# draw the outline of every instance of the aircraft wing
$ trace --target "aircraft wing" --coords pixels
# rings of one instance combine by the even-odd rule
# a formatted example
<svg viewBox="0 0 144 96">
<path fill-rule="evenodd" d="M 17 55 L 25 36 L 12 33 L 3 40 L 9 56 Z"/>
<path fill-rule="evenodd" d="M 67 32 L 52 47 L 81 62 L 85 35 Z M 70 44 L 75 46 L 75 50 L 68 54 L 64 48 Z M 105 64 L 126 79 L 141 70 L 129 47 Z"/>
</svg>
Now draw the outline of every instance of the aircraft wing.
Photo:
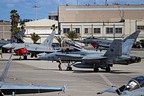
<svg viewBox="0 0 144 96">
<path fill-rule="evenodd" d="M 72 57 L 79 58 L 83 58 L 83 55 L 79 54 L 62 54 L 64 53 L 60 54 L 61 53 L 55 55 L 61 57 L 61 56 L 65 57 L 63 56 L 68 57 Z"/>
<path fill-rule="evenodd" d="M 28 52 L 32 53 L 30 52 L 41 53 L 51 53 L 59 51 L 60 50 L 52 50 L 54 49 L 50 50 L 46 50 L 38 49 L 37 50 L 33 49 L 28 49 Z"/>
<path fill-rule="evenodd" d="M 60 53 L 56 53 L 55 55 L 56 57 L 61 59 L 63 61 L 78 61 L 76 62 L 81 61 L 82 61 L 83 55 L 77 54 L 72 54 Z"/>
<path fill-rule="evenodd" d="M 104 55 L 99 55 L 93 54 L 92 55 L 88 55 L 83 57 L 82 59 L 85 60 L 95 60 L 106 59 L 107 57 L 102 56 Z"/>
<path fill-rule="evenodd" d="M 14 90 L 15 90 L 15 94 L 20 94 L 33 93 L 37 93 L 48 92 L 63 91 L 67 88 L 64 86 L 54 86 L 40 85 L 26 84 L 18 84 L 4 83 L 1 87 L 0 89 L 3 94 L 7 95 L 11 95 Z"/>
<path fill-rule="evenodd" d="M 10 42 L 5 40 L 0 40 L 0 47 L 2 47 L 4 45 L 8 44 Z"/>
</svg>

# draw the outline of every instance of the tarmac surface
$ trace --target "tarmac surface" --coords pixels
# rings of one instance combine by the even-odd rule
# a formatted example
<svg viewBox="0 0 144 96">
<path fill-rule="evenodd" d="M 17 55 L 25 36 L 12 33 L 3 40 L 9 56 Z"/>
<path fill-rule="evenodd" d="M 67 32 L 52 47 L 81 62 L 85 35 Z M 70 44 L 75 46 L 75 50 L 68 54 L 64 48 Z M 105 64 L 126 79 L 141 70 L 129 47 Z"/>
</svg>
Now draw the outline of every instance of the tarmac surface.
<svg viewBox="0 0 144 96">
<path fill-rule="evenodd" d="M 103 70 L 100 70 L 100 72 L 93 72 L 93 69 L 81 69 L 73 67 L 73 71 L 65 71 L 66 67 L 64 63 L 62 66 L 63 70 L 61 71 L 58 70 L 58 63 L 55 62 L 45 61 L 34 59 L 22 60 L 18 60 L 19 56 L 12 56 L 13 60 L 8 73 L 7 77 L 5 81 L 15 83 L 30 84 L 48 85 L 53 86 L 60 86 L 67 85 L 67 89 L 64 94 L 64 92 L 42 93 L 34 94 L 18 95 L 18 94 L 15 96 L 98 96 L 96 93 L 103 90 L 111 87 L 111 85 L 116 85 L 118 88 L 126 83 L 133 77 L 141 75 L 144 75 L 144 50 L 132 50 L 131 55 L 139 56 L 143 59 L 140 63 L 136 63 L 129 65 L 114 65 L 111 70 L 113 70 L 112 71 L 108 73 Z M 8 54 L 3 54 L 3 58 L 0 58 L 0 75 L 5 67 L 8 57 L 9 59 L 10 54 L 6 53 Z M 99 95 L 100 96 L 117 96 L 117 94 L 107 93 Z"/>
</svg>

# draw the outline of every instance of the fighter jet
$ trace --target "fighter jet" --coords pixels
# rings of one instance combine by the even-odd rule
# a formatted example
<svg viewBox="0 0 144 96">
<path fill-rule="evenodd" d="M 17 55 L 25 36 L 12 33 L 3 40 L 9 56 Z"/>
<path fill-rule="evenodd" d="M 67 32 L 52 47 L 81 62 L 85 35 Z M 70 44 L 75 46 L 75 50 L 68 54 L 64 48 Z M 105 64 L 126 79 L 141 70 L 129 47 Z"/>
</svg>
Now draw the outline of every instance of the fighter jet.
<svg viewBox="0 0 144 96">
<path fill-rule="evenodd" d="M 114 40 L 110 40 L 101 38 L 97 38 L 91 37 L 93 38 L 88 38 L 81 40 L 76 40 L 76 41 L 87 44 L 91 44 L 94 48 L 101 49 L 103 49 L 99 47 L 108 48 L 113 41 Z M 132 34 L 126 38 L 122 40 L 124 41 L 123 42 L 127 40 L 128 38 L 131 39 L 135 37 L 139 37 L 137 36 L 140 35 L 135 32 L 132 33 L 134 34 Z M 140 31 L 136 31 L 139 32 L 140 34 Z M 135 41 L 134 40 L 134 42 L 135 42 Z"/>
<path fill-rule="evenodd" d="M 12 58 L 11 60 L 12 56 L 13 55 L 11 55 L 2 74 L 0 78 L 0 96 L 8 95 L 15 94 L 24 94 L 33 93 L 37 93 L 52 92 L 59 91 L 63 91 L 67 88 L 64 86 L 52 86 L 42 85 L 26 84 L 19 84 L 9 83 L 5 82 L 5 79 L 8 72 L 9 68 L 11 64 Z M 12 95 L 14 96 L 16 95 Z"/>
<path fill-rule="evenodd" d="M 9 41 L 5 40 L 0 40 L 0 47 L 1 47 L 9 43 L 15 42 L 20 43 L 24 43 L 23 38 L 25 31 L 25 29 L 24 29 L 20 31 L 12 37 Z"/>
<path fill-rule="evenodd" d="M 130 58 L 124 55 L 122 55 L 122 41 L 120 40 L 114 40 L 109 49 L 105 52 L 98 51 L 94 51 L 90 52 L 91 51 L 85 51 L 81 52 L 81 54 L 76 54 L 72 53 L 74 54 L 68 53 L 70 54 L 65 53 L 61 53 L 57 52 L 49 54 L 46 54 L 42 55 L 42 53 L 39 57 L 39 59 L 43 59 L 43 60 L 45 59 L 55 61 L 69 61 L 82 62 L 80 63 L 74 63 L 73 66 L 80 68 L 93 68 L 95 72 L 99 71 L 99 68 L 104 69 L 108 72 L 110 71 L 110 66 L 111 68 L 114 63 L 114 61 L 118 61 L 123 60 L 128 58 Z M 127 44 L 128 45 L 124 47 L 126 47 L 130 45 L 131 43 L 131 46 L 134 40 L 129 39 L 126 42 Z M 69 69 L 72 69 L 70 68 L 72 67 L 68 66 Z M 85 54 L 82 54 L 83 52 Z M 87 52 L 89 53 L 86 53 Z"/>
<path fill-rule="evenodd" d="M 28 59 L 27 58 L 28 53 L 31 53 L 31 57 L 35 56 L 36 58 L 37 56 L 37 54 L 40 53 L 44 52 L 49 53 L 54 52 L 55 51 L 52 46 L 53 38 L 54 40 L 55 31 L 54 31 L 46 38 L 48 39 L 43 40 L 45 41 L 40 44 L 26 43 L 10 43 L 3 46 L 3 48 L 12 49 L 14 49 L 14 51 L 17 55 L 21 55 L 24 56 L 24 59 Z"/>
<path fill-rule="evenodd" d="M 81 62 L 83 57 L 87 55 L 94 54 L 103 54 L 103 52 L 92 50 L 88 50 L 81 47 L 72 43 L 73 42 L 65 42 L 71 46 L 70 48 L 62 49 L 64 48 L 60 49 L 62 50 L 56 51 L 52 53 L 46 54 L 48 53 L 42 53 L 38 54 L 38 59 L 43 60 L 53 61 L 57 61 L 59 64 L 63 62 L 69 63 L 68 64 L 66 71 L 67 70 L 72 70 L 72 67 L 71 66 L 77 62 Z"/>
<path fill-rule="evenodd" d="M 133 78 L 125 85 L 124 85 L 117 89 L 115 86 L 111 86 L 113 87 L 100 92 L 97 92 L 97 94 L 102 94 L 106 92 L 112 93 L 116 93 L 120 96 L 144 96 L 144 76 L 138 76 Z"/>
<path fill-rule="evenodd" d="M 94 71 L 99 71 L 99 68 L 104 69 L 108 72 L 110 71 L 110 67 L 112 67 L 114 63 L 115 64 L 120 64 L 127 65 L 133 63 L 140 62 L 141 58 L 136 56 L 131 56 L 129 55 L 133 44 L 136 38 L 135 37 L 132 39 L 128 39 L 124 42 L 120 41 L 122 42 L 118 41 L 120 44 L 117 44 L 117 40 L 115 44 L 114 42 L 109 49 L 105 52 L 101 51 L 87 50 L 76 46 L 72 46 L 75 48 L 73 50 L 69 49 L 70 50 L 62 50 L 61 52 L 57 52 L 49 54 L 44 53 L 40 54 L 39 55 L 39 59 L 44 60 L 56 61 L 60 63 L 62 62 L 60 61 L 67 61 L 68 63 L 67 70 L 71 70 L 72 69 L 71 65 L 72 65 L 79 68 L 94 68 Z M 134 32 L 136 33 L 132 35 L 139 34 L 139 32 Z M 110 51 L 111 49 L 113 50 L 112 52 Z M 68 64 L 71 62 L 73 64 Z M 77 62 L 81 62 L 82 63 L 77 63 Z M 121 52 L 121 56 L 120 54 Z M 111 59 L 111 63 L 110 61 Z M 118 49 L 119 48 L 121 49 Z"/>
</svg>

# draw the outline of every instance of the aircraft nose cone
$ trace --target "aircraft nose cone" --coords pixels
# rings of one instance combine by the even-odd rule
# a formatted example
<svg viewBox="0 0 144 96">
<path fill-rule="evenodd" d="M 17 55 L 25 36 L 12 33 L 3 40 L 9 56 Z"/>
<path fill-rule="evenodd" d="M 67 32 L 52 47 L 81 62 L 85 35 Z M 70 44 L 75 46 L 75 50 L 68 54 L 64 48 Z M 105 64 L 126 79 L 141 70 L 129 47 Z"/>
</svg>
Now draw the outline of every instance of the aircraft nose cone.
<svg viewBox="0 0 144 96">
<path fill-rule="evenodd" d="M 1 47 L 9 49 L 13 47 L 12 44 L 7 44 Z"/>
</svg>

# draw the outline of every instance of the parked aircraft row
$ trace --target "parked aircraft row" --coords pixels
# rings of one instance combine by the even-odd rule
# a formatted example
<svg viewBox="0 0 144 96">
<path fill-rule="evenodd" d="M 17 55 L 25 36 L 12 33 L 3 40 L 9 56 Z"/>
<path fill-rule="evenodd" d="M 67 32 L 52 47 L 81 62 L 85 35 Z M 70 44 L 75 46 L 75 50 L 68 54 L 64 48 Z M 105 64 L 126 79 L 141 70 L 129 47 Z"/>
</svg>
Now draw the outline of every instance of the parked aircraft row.
<svg viewBox="0 0 144 96">
<path fill-rule="evenodd" d="M 140 31 L 136 31 L 138 32 L 135 32 L 124 40 L 117 39 L 113 41 L 106 52 L 101 51 L 87 50 L 79 47 L 73 46 L 73 50 L 55 50 L 51 47 L 55 32 L 52 32 L 52 33 L 43 43 L 38 45 L 26 43 L 19 43 L 21 44 L 15 43 L 10 44 L 3 46 L 6 48 L 13 48 L 15 52 L 20 54 L 21 55 L 28 56 L 24 54 L 27 54 L 28 52 L 35 53 L 41 53 L 43 54 L 39 54 L 39 59 L 43 59 L 48 60 L 61 62 L 62 61 L 67 61 L 69 62 L 67 70 L 68 69 L 72 69 L 71 66 L 72 65 L 76 67 L 83 68 L 93 68 L 95 72 L 96 71 L 99 71 L 99 68 L 104 69 L 108 72 L 112 69 L 109 68 L 112 67 L 114 63 L 115 64 L 120 64 L 120 62 L 124 61 L 127 63 L 121 63 L 126 65 L 130 63 L 138 62 L 140 61 L 140 57 L 134 56 L 130 56 L 130 53 L 132 46 L 136 39 Z M 0 96 L 14 94 L 19 94 L 36 93 L 60 91 L 66 90 L 65 86 L 51 86 L 43 85 L 23 84 L 19 84 L 7 83 L 3 80 L 7 77 L 6 76 L 11 63 L 11 57 L 10 57 L 5 69 L 2 74 L 0 78 Z M 126 85 L 125 85 L 117 89 L 114 85 L 112 88 L 96 93 L 101 94 L 105 92 L 109 92 L 116 93 L 121 96 L 142 96 L 144 95 L 143 90 L 144 76 L 140 76 L 132 78 Z M 72 64 L 69 63 L 72 62 Z"/>
<path fill-rule="evenodd" d="M 5 48 L 13 49 L 16 54 L 25 56 L 24 57 L 24 59 L 28 59 L 27 58 L 28 53 L 31 53 L 31 57 L 33 57 L 33 53 L 36 57 L 38 53 L 42 53 L 43 54 L 39 54 L 39 59 L 53 61 L 57 61 L 60 63 L 62 62 L 60 61 L 65 61 L 69 62 L 68 65 L 67 69 L 70 70 L 72 70 L 71 64 L 72 65 L 79 68 L 93 68 L 97 73 L 99 70 L 99 68 L 104 69 L 108 72 L 110 71 L 113 64 L 129 64 L 137 62 L 140 62 L 141 58 L 136 56 L 130 56 L 130 53 L 132 46 L 136 40 L 140 32 L 141 31 L 137 31 L 132 34 L 123 40 L 114 40 L 110 46 L 106 52 L 103 52 L 91 50 L 87 50 L 75 45 L 76 44 L 71 44 L 69 45 L 74 47 L 74 49 L 72 52 L 69 50 L 66 51 L 68 52 L 64 52 L 60 50 L 54 50 L 53 46 L 52 48 L 52 44 L 55 34 L 54 30 L 47 38 L 44 42 L 40 44 L 22 43 L 10 43 L 3 46 Z"/>
<path fill-rule="evenodd" d="M 83 68 L 90 68 L 94 69 L 95 72 L 98 72 L 99 70 L 99 68 L 104 69 L 108 72 L 110 71 L 113 64 L 122 64 L 127 65 L 133 63 L 140 62 L 141 60 L 141 58 L 136 56 L 130 56 L 130 52 L 133 44 L 134 44 L 134 42 L 137 38 L 137 37 L 140 32 L 138 31 L 136 32 L 135 32 L 129 36 L 128 36 L 126 40 L 123 40 L 115 39 L 110 46 L 107 51 L 103 52 L 101 51 L 87 50 L 83 48 L 78 47 L 71 44 L 74 48 L 73 50 L 58 51 L 53 53 L 48 53 L 50 54 L 45 53 L 39 54 L 39 59 L 43 60 L 54 61 L 59 61 L 57 62 L 61 63 L 61 61 L 67 61 L 68 63 L 68 65 L 67 70 L 71 70 L 72 68 L 71 66 L 73 65 L 74 67 Z"/>
</svg>

